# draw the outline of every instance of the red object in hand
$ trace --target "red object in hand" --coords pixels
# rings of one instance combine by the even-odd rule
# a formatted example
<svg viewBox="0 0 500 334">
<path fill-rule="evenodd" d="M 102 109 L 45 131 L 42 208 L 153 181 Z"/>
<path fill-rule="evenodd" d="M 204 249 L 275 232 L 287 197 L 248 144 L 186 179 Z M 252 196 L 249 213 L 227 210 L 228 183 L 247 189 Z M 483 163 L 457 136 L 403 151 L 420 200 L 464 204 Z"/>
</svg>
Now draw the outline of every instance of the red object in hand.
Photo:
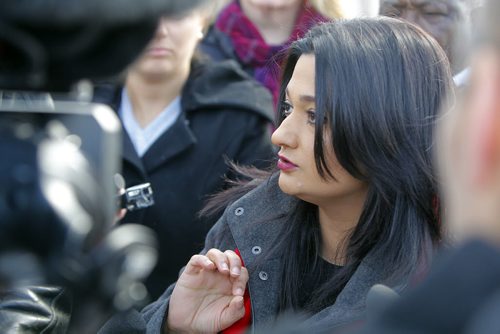
<svg viewBox="0 0 500 334">
<path fill-rule="evenodd" d="M 248 286 L 246 290 L 245 288 L 244 299 L 245 314 L 243 317 L 228 328 L 222 331 L 221 333 L 226 334 L 244 334 L 251 325 L 251 305 L 250 296 L 248 290 Z M 242 264 L 244 267 L 244 262 L 238 249 L 235 249 L 235 253 L 240 257 Z"/>
</svg>

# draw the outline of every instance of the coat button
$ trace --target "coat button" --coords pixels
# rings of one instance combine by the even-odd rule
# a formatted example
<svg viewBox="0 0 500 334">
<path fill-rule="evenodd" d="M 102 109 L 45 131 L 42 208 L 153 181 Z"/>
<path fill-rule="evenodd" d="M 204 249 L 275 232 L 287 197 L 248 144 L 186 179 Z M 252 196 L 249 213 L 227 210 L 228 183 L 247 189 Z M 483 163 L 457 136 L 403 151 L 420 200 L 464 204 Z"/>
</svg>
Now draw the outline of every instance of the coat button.
<svg viewBox="0 0 500 334">
<path fill-rule="evenodd" d="M 257 255 L 261 253 L 262 251 L 261 247 L 258 246 L 254 246 L 252 249 L 252 253 L 255 255 Z"/>
<path fill-rule="evenodd" d="M 264 281 L 268 280 L 268 275 L 265 271 L 261 271 L 260 273 L 259 271 L 259 278 Z"/>
<path fill-rule="evenodd" d="M 244 208 L 240 207 L 239 207 L 235 209 L 235 214 L 236 216 L 240 216 L 243 215 L 244 211 Z"/>
</svg>

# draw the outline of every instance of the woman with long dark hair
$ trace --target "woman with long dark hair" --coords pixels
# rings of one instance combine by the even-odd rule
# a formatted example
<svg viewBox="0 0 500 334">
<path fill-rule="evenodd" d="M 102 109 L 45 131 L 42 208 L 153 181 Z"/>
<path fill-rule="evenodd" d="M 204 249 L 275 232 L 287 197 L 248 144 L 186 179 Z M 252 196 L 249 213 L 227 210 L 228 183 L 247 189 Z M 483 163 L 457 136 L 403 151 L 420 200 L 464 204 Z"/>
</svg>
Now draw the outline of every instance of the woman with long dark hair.
<svg viewBox="0 0 500 334">
<path fill-rule="evenodd" d="M 150 330 L 214 333 L 238 325 L 259 327 L 288 310 L 305 313 L 308 317 L 305 323 L 312 328 L 341 325 L 363 317 L 366 294 L 375 283 L 382 283 L 399 290 L 407 285 L 409 278 L 425 270 L 441 238 L 436 184 L 432 163 L 433 131 L 440 104 L 449 91 L 451 75 L 445 54 L 435 41 L 417 27 L 394 19 L 380 18 L 339 21 L 316 26 L 304 38 L 291 44 L 284 69 L 280 97 L 281 121 L 271 140 L 280 147 L 277 164 L 279 171 L 264 179 L 251 181 L 247 186 L 232 191 L 231 195 L 248 192 L 227 206 L 224 215 L 208 234 L 204 250 L 191 258 L 177 282 L 157 301 L 144 309 L 142 315 Z"/>
</svg>

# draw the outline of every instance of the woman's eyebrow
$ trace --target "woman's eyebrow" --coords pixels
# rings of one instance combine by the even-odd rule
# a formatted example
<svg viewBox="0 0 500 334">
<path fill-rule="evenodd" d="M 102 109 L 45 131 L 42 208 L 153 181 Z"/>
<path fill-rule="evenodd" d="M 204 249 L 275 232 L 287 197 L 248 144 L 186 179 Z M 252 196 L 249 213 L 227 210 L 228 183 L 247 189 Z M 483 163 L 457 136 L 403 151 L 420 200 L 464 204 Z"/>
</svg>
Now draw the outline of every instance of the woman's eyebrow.
<svg viewBox="0 0 500 334">
<path fill-rule="evenodd" d="M 312 95 L 305 94 L 303 95 L 299 95 L 299 100 L 302 102 L 315 102 L 316 100 L 316 98 Z M 285 91 L 285 97 L 290 97 L 290 91 L 289 93 L 288 88 L 286 88 Z"/>
<path fill-rule="evenodd" d="M 315 102 L 315 96 L 313 95 L 309 95 L 305 94 L 303 95 L 299 95 L 299 101 L 304 102 Z M 288 88 L 286 88 L 285 91 L 285 98 L 289 98 L 290 96 Z"/>
<path fill-rule="evenodd" d="M 315 102 L 315 96 L 311 95 L 300 95 L 300 101 L 305 102 Z"/>
</svg>

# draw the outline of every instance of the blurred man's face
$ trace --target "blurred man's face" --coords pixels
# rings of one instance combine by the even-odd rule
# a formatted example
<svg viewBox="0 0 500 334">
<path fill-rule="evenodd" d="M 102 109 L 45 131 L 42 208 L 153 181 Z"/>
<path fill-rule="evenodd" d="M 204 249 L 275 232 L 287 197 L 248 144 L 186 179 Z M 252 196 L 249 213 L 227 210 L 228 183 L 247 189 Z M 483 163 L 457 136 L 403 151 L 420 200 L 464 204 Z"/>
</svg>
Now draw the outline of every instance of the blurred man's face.
<svg viewBox="0 0 500 334">
<path fill-rule="evenodd" d="M 469 47 L 468 43 L 470 30 L 469 23 L 469 19 L 464 0 L 381 0 L 380 5 L 380 14 L 386 16 L 400 18 L 408 21 L 420 27 L 435 38 L 445 51 L 451 63 L 453 72 L 457 73 L 466 67 L 466 52 Z"/>
</svg>

